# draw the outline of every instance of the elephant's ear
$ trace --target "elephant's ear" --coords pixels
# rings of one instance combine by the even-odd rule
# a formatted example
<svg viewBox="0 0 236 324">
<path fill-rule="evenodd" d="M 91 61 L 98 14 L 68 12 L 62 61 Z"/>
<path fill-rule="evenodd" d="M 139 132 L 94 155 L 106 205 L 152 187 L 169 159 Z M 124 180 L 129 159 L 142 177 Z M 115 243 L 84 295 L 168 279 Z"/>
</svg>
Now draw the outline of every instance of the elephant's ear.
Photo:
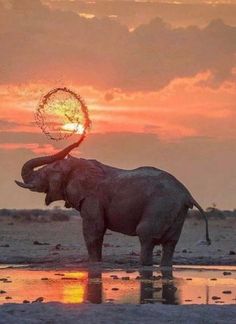
<svg viewBox="0 0 236 324">
<path fill-rule="evenodd" d="M 66 181 L 67 182 L 66 189 L 66 197 L 70 197 L 70 201 L 71 200 L 75 199 L 74 205 L 81 202 L 87 197 L 93 194 L 97 194 L 98 190 L 97 189 L 100 183 L 105 177 L 105 172 L 97 161 L 82 159 L 76 159 L 72 157 L 69 157 L 70 161 L 68 161 L 69 165 L 71 166 L 72 172 L 70 172 L 68 177 Z"/>
</svg>

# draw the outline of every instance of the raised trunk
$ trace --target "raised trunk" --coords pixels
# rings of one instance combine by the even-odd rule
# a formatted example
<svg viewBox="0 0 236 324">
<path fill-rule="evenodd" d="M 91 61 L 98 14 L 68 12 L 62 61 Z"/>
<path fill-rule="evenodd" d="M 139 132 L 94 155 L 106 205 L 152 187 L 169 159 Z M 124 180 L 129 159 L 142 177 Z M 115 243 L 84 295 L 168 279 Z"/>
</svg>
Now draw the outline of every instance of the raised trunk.
<svg viewBox="0 0 236 324">
<path fill-rule="evenodd" d="M 63 159 L 66 155 L 68 155 L 71 150 L 79 146 L 82 141 L 83 141 L 84 137 L 84 135 L 83 135 L 78 142 L 75 143 L 70 145 L 61 151 L 53 155 L 35 158 L 28 161 L 23 165 L 21 173 L 22 179 L 23 179 L 25 183 L 30 183 L 34 174 L 34 168 L 47 164 L 51 163 L 57 160 Z"/>
</svg>

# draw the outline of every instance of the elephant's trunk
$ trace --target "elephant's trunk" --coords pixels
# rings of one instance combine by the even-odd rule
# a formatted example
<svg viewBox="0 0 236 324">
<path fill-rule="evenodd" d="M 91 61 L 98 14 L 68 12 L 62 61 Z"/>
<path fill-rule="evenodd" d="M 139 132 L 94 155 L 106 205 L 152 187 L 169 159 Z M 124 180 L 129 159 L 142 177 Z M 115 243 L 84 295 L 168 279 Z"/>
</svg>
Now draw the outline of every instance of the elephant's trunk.
<svg viewBox="0 0 236 324">
<path fill-rule="evenodd" d="M 21 173 L 22 178 L 24 181 L 24 183 L 30 183 L 33 177 L 34 173 L 34 168 L 47 164 L 51 163 L 57 160 L 63 159 L 66 155 L 68 155 L 71 150 L 79 146 L 82 141 L 83 141 L 84 137 L 84 135 L 83 135 L 78 142 L 75 143 L 70 145 L 64 149 L 57 153 L 53 155 L 35 158 L 28 161 L 23 165 Z"/>
</svg>

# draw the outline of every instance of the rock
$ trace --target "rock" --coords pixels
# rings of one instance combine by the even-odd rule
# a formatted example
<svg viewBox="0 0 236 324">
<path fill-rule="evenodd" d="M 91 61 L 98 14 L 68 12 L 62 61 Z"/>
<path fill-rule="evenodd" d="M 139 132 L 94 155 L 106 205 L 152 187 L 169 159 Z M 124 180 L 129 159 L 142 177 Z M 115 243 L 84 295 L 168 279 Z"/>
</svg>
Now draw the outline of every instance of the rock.
<svg viewBox="0 0 236 324">
<path fill-rule="evenodd" d="M 232 294 L 232 291 L 228 290 L 226 290 L 221 292 L 224 294 Z"/>
<path fill-rule="evenodd" d="M 48 243 L 42 243 L 36 240 L 37 241 L 33 241 L 33 244 L 36 245 L 51 245 Z"/>
<path fill-rule="evenodd" d="M 223 274 L 223 275 L 227 276 L 225 275 L 231 275 L 232 273 L 228 271 L 224 271 Z"/>
<path fill-rule="evenodd" d="M 186 280 L 190 280 L 189 281 L 193 279 L 191 278 L 186 278 Z"/>
<path fill-rule="evenodd" d="M 110 290 L 116 291 L 120 289 L 115 287 Z"/>
<path fill-rule="evenodd" d="M 193 300 L 189 299 L 186 299 L 185 302 L 191 302 Z"/>
<path fill-rule="evenodd" d="M 61 250 L 62 247 L 61 244 L 57 244 L 55 247 L 56 250 Z"/>
<path fill-rule="evenodd" d="M 120 279 L 125 280 L 130 280 L 130 277 L 126 276 L 128 277 L 123 277 Z"/>
<path fill-rule="evenodd" d="M 0 289 L 0 294 L 5 294 L 6 292 L 7 291 L 1 290 Z"/>
<path fill-rule="evenodd" d="M 188 250 L 184 249 L 183 248 L 182 253 L 187 253 L 187 251 Z"/>
<path fill-rule="evenodd" d="M 48 278 L 44 277 L 46 278 L 41 278 L 41 280 L 48 280 Z"/>
<path fill-rule="evenodd" d="M 44 298 L 42 297 L 38 297 L 36 300 L 32 301 L 32 303 L 43 302 Z"/>
<path fill-rule="evenodd" d="M 110 277 L 112 277 L 114 279 L 119 279 L 117 275 L 110 275 Z"/>
<path fill-rule="evenodd" d="M 8 300 L 13 298 L 9 296 L 6 296 L 5 299 Z"/>
<path fill-rule="evenodd" d="M 217 296 L 212 296 L 212 300 L 218 300 L 222 298 Z"/>
<path fill-rule="evenodd" d="M 231 250 L 229 251 L 229 255 L 235 255 L 236 253 L 235 251 Z"/>
<path fill-rule="evenodd" d="M 11 246 L 8 244 L 3 244 L 5 245 L 1 245 L 0 247 L 4 247 L 7 248 Z"/>
<path fill-rule="evenodd" d="M 23 300 L 23 302 L 24 304 L 29 303 L 31 302 L 27 300 Z"/>
</svg>

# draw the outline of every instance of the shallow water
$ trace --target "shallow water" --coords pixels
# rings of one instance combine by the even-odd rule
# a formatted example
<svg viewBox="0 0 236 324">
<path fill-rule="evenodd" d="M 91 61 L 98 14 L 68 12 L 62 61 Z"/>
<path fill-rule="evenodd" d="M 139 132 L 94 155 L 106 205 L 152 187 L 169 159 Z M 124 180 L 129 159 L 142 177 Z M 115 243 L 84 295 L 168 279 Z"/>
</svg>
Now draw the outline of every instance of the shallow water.
<svg viewBox="0 0 236 324">
<path fill-rule="evenodd" d="M 36 300 L 37 298 L 42 297 L 44 302 L 55 301 L 65 303 L 81 303 L 87 301 L 94 303 L 105 303 L 109 302 L 118 303 L 130 303 L 134 304 L 141 303 L 185 304 L 236 304 L 236 267 L 215 267 L 209 266 L 183 267 L 179 266 L 174 268 L 174 280 L 163 279 L 158 271 L 144 270 L 141 272 L 131 270 L 101 271 L 96 270 L 85 271 L 65 270 L 67 271 L 43 270 L 33 270 L 25 268 L 0 268 L 0 304 L 9 303 L 21 303 L 25 300 L 31 302 Z M 227 274 L 223 274 L 226 270 Z"/>
</svg>

